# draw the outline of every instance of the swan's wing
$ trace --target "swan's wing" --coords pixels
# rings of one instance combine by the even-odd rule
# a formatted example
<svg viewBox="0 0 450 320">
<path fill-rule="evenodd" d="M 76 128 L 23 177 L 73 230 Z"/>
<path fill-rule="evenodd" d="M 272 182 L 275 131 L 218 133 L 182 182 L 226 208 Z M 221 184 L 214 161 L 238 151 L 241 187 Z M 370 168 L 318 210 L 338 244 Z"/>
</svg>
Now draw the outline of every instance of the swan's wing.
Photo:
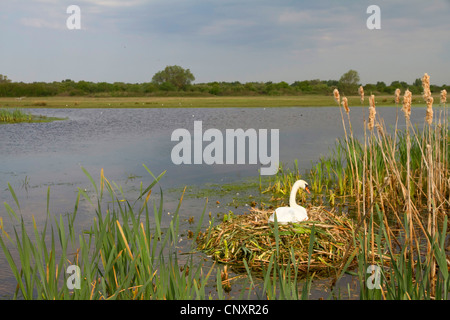
<svg viewBox="0 0 450 320">
<path fill-rule="evenodd" d="M 299 222 L 308 220 L 309 217 L 308 217 L 306 209 L 303 207 L 299 206 L 299 208 L 296 208 L 295 217 L 295 222 Z"/>
<path fill-rule="evenodd" d="M 308 220 L 306 209 L 302 207 L 297 208 L 285 207 L 280 207 L 275 210 L 274 214 L 271 215 L 269 219 L 270 222 L 274 222 L 274 215 L 276 214 L 277 218 L 277 222 L 281 224 L 300 222 L 303 221 Z"/>
<path fill-rule="evenodd" d="M 281 208 L 277 208 L 273 214 L 269 217 L 269 221 L 272 222 L 274 222 L 274 217 L 276 214 L 277 218 L 277 222 L 281 224 L 283 224 L 291 222 L 294 216 L 294 211 L 289 207 L 279 207 Z"/>
</svg>

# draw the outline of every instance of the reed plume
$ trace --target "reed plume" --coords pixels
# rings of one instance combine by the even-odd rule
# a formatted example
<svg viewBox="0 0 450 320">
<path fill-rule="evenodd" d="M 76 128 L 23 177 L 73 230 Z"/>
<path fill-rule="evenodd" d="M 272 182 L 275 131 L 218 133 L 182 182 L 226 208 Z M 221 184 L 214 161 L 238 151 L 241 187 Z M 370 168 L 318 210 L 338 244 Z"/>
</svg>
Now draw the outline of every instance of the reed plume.
<svg viewBox="0 0 450 320">
<path fill-rule="evenodd" d="M 445 89 L 441 91 L 440 99 L 440 103 L 443 104 L 445 104 L 447 100 L 447 92 Z"/>
<path fill-rule="evenodd" d="M 405 117 L 408 121 L 410 118 L 411 110 L 412 94 L 409 90 L 408 88 L 405 92 L 403 99 L 403 107 L 402 109 L 405 115 Z"/>
<path fill-rule="evenodd" d="M 375 121 L 376 110 L 375 107 L 375 97 L 372 93 L 369 98 L 369 119 L 368 126 L 369 130 L 373 130 Z"/>
<path fill-rule="evenodd" d="M 338 104 L 339 106 L 340 104 L 340 96 L 339 92 L 337 88 L 336 87 L 333 91 L 334 97 L 336 101 Z"/>
<path fill-rule="evenodd" d="M 358 92 L 360 96 L 361 104 L 363 104 L 364 100 L 364 91 L 363 86 L 360 86 L 358 90 Z"/>
<path fill-rule="evenodd" d="M 349 114 L 348 99 L 345 97 L 343 97 L 342 100 L 342 105 L 344 108 L 347 114 Z"/>
<path fill-rule="evenodd" d="M 399 104 L 400 100 L 400 94 L 401 92 L 399 88 L 398 87 L 395 91 L 395 103 L 398 104 Z"/>
<path fill-rule="evenodd" d="M 431 97 L 430 84 L 430 78 L 428 74 L 426 73 L 425 73 L 422 79 L 423 93 L 423 97 L 425 102 L 428 103 L 428 101 Z"/>
<path fill-rule="evenodd" d="M 433 117 L 433 109 L 432 111 L 433 97 L 431 96 L 430 85 L 430 76 L 426 73 L 425 73 L 422 79 L 423 93 L 423 97 L 425 102 L 427 106 L 425 119 L 428 124 L 431 125 Z"/>
<path fill-rule="evenodd" d="M 427 106 L 426 112 L 426 116 L 425 119 L 428 124 L 431 125 L 433 118 L 433 111 L 432 107 L 433 101 L 434 100 L 433 97 L 429 97 L 426 102 Z"/>
</svg>

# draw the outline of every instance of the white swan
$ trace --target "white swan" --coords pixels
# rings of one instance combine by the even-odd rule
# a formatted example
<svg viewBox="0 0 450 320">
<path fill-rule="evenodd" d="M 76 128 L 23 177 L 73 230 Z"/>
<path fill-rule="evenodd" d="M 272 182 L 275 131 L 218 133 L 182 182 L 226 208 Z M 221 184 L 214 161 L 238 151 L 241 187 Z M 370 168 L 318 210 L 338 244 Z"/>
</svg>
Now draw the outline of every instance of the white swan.
<svg viewBox="0 0 450 320">
<path fill-rule="evenodd" d="M 297 180 L 294 184 L 291 190 L 290 196 L 289 207 L 283 207 L 277 208 L 273 214 L 269 217 L 268 222 L 274 222 L 274 217 L 276 213 L 277 221 L 279 224 L 296 223 L 302 221 L 308 220 L 308 217 L 306 209 L 296 203 L 296 196 L 299 188 L 303 188 L 309 193 L 310 193 L 309 189 L 309 185 L 303 180 Z"/>
</svg>

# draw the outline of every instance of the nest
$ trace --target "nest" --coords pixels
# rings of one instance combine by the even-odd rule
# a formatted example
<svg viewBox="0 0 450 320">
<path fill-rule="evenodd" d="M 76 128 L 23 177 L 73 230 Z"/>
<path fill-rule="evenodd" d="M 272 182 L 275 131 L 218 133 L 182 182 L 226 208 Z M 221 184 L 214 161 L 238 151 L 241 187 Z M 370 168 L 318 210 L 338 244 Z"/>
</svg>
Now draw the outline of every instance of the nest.
<svg viewBox="0 0 450 320">
<path fill-rule="evenodd" d="M 253 271 L 263 271 L 269 264 L 273 255 L 277 260 L 278 264 L 291 265 L 294 259 L 300 275 L 308 271 L 316 273 L 316 275 L 327 274 L 333 269 L 338 268 L 342 262 L 349 241 L 353 241 L 354 222 L 345 215 L 338 214 L 333 210 L 329 211 L 323 207 L 309 207 L 308 209 L 309 220 L 300 223 L 284 225 L 278 225 L 278 233 L 279 237 L 277 254 L 276 236 L 273 223 L 268 224 L 268 218 L 274 210 L 262 210 L 253 208 L 246 214 L 234 216 L 216 226 L 210 226 L 204 233 L 200 233 L 197 239 L 198 249 L 209 255 L 218 262 L 229 264 L 236 271 L 245 271 L 244 259 Z M 311 254 L 311 259 L 308 267 L 310 239 L 314 239 Z M 314 229 L 314 237 L 310 236 Z"/>
</svg>

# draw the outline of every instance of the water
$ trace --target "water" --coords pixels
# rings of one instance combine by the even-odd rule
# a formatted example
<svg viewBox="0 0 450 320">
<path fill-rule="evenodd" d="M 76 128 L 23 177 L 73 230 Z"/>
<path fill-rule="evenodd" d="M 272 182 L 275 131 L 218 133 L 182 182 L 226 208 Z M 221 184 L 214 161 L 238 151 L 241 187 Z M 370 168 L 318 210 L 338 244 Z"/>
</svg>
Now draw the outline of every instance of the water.
<svg viewBox="0 0 450 320">
<path fill-rule="evenodd" d="M 193 134 L 194 121 L 202 120 L 203 129 L 216 128 L 225 133 L 225 129 L 279 129 L 279 147 L 280 161 L 290 166 L 296 158 L 301 171 L 310 169 L 312 162 L 327 154 L 337 139 L 344 135 L 340 109 L 335 107 L 281 107 L 277 108 L 214 108 L 132 109 L 28 109 L 31 113 L 68 119 L 47 123 L 29 123 L 0 125 L 0 202 L 6 202 L 15 208 L 14 201 L 8 189 L 8 181 L 18 196 L 21 208 L 20 212 L 29 224 L 33 215 L 39 220 L 45 219 L 47 187 L 51 189 L 51 214 L 58 215 L 73 211 L 78 188 L 86 189 L 86 193 L 93 194 L 92 185 L 81 169 L 82 165 L 98 182 L 101 168 L 109 180 L 121 185 L 126 193 L 134 200 L 137 196 L 140 181 L 146 186 L 153 180 L 144 168 L 143 163 L 156 175 L 168 170 L 159 184 L 164 193 L 165 213 L 175 210 L 180 194 L 166 191 L 190 185 L 204 186 L 213 183 L 240 183 L 250 177 L 257 177 L 259 165 L 174 165 L 171 160 L 171 150 L 178 142 L 171 142 L 171 134 L 175 129 L 184 128 Z M 10 294 L 14 287 L 14 280 L 2 252 L 0 256 L 0 297 Z M 191 199 L 183 202 L 181 217 L 199 217 L 205 204 L 205 199 Z M 367 117 L 367 108 L 351 108 L 352 127 L 357 136 L 363 137 L 363 119 Z M 395 125 L 397 108 L 377 108 L 378 113 L 388 125 Z M 81 201 L 79 219 L 88 225 L 95 213 L 86 201 Z M 424 109 L 417 112 L 413 109 L 411 122 L 423 123 Z M 3 206 L 0 215 L 6 225 L 11 221 Z M 215 202 L 210 202 L 208 210 L 218 210 Z M 400 114 L 399 127 L 404 126 L 404 117 Z"/>
</svg>

